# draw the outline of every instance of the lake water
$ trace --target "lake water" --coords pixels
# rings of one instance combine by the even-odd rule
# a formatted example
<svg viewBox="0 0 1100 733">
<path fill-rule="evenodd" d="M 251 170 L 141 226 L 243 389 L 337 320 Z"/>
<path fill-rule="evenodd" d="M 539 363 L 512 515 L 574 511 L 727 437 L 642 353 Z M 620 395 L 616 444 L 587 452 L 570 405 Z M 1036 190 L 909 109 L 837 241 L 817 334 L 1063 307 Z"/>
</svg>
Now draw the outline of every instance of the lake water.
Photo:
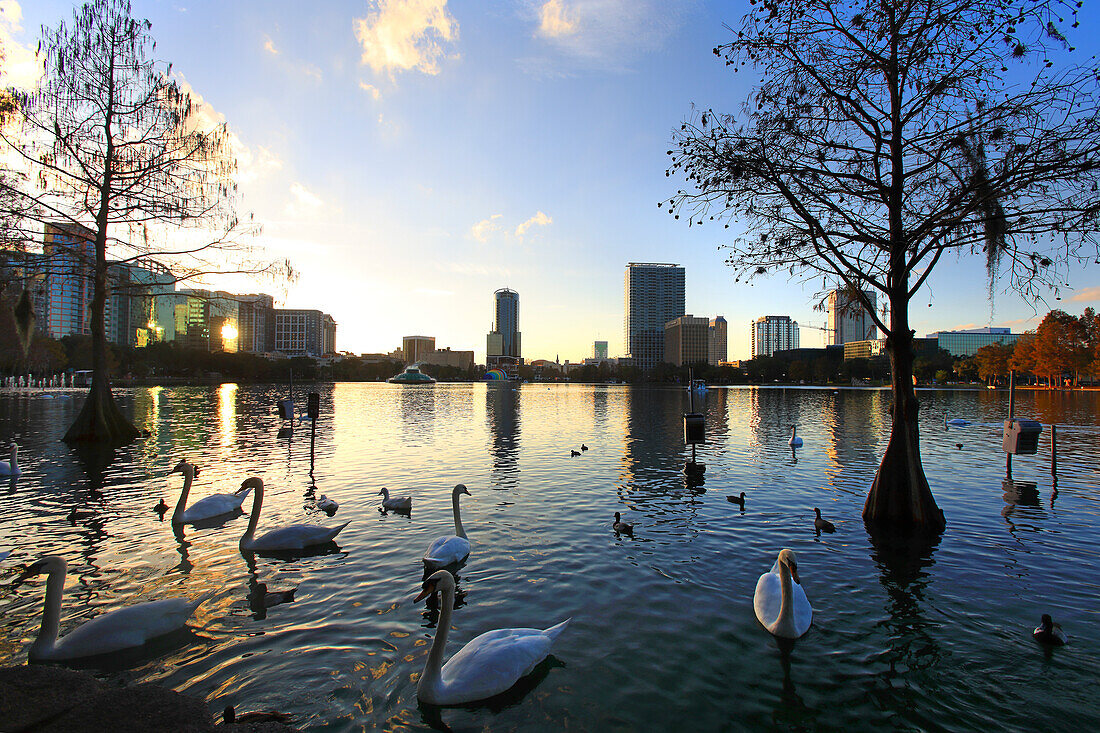
<svg viewBox="0 0 1100 733">
<path fill-rule="evenodd" d="M 193 618 L 190 632 L 113 664 L 103 675 L 126 681 L 152 681 L 205 698 L 213 710 L 270 708 L 292 713 L 305 730 L 421 729 L 448 726 L 455 730 L 733 730 L 772 728 L 1006 730 L 1091 730 L 1100 726 L 1100 601 L 1100 394 L 1019 393 L 1016 414 L 1058 425 L 1059 473 L 1056 491 L 1050 475 L 1048 428 L 1037 456 L 1017 457 L 1007 484 L 999 427 L 1008 409 L 1004 391 L 921 391 L 923 465 L 949 526 L 938 542 L 913 554 L 872 544 L 859 515 L 888 433 L 888 392 L 865 390 L 711 388 L 704 399 L 709 443 L 698 451 L 707 468 L 703 486 L 685 484 L 681 417 L 689 399 L 683 390 L 621 386 L 440 384 L 426 389 L 377 384 L 324 384 L 312 476 L 308 428 L 280 441 L 272 387 L 226 386 L 119 390 L 124 410 L 153 434 L 101 467 L 59 441 L 81 400 L 0 396 L 0 454 L 16 438 L 24 476 L 0 487 L 0 547 L 16 550 L 0 567 L 0 664 L 23 663 L 40 621 L 46 577 L 14 584 L 18 569 L 44 553 L 62 554 L 69 562 L 62 631 L 105 610 L 153 598 L 216 593 Z M 417 704 L 415 686 L 434 632 L 434 614 L 411 601 L 421 582 L 420 556 L 434 537 L 452 533 L 450 490 L 466 483 L 462 517 L 474 549 L 459 581 L 465 604 L 455 610 L 448 656 L 486 629 L 573 621 L 526 687 L 488 707 L 438 710 Z M 167 472 L 183 456 L 203 467 L 191 497 L 234 490 L 251 474 L 267 485 L 260 530 L 289 522 L 350 523 L 331 554 L 300 558 L 244 558 L 236 547 L 248 517 L 178 535 L 151 510 L 161 497 L 173 506 L 183 480 Z M 755 620 L 752 601 L 756 581 L 784 546 L 797 551 L 800 576 L 816 614 L 811 632 L 793 644 L 778 644 Z M 1033 643 L 1031 632 L 1046 611 L 1072 636 L 1070 645 L 1050 652 Z M 247 602 L 251 582 L 276 590 L 297 587 L 296 601 L 255 614 Z M 380 487 L 415 496 L 411 516 L 378 512 Z M 616 536 L 610 525 L 616 510 L 635 525 L 635 538 Z M 814 506 L 838 526 L 835 534 L 815 535 Z M 321 493 L 341 504 L 332 519 L 312 508 Z M 945 428 L 944 412 L 973 421 L 967 428 Z M 806 444 L 793 455 L 787 441 L 793 423 Z M 725 497 L 742 491 L 749 497 L 744 513 Z"/>
</svg>

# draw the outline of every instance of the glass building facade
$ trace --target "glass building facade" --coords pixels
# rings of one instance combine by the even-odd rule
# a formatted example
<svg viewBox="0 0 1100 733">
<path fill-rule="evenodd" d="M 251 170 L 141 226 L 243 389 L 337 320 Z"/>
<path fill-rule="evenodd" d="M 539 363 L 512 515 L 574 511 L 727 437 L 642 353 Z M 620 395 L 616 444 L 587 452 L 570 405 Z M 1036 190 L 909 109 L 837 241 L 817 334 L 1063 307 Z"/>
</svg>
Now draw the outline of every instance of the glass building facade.
<svg viewBox="0 0 1100 733">
<path fill-rule="evenodd" d="M 624 278 L 624 346 L 633 365 L 645 370 L 651 369 L 657 364 L 665 361 L 665 325 L 685 314 L 685 269 L 675 264 L 659 263 L 628 263 Z"/>
<path fill-rule="evenodd" d="M 935 338 L 939 348 L 947 350 L 952 356 L 959 357 L 974 356 L 982 346 L 996 343 L 1013 346 L 1019 338 L 1019 334 L 1012 334 L 1008 328 L 1000 328 L 984 327 L 984 328 L 955 331 L 943 331 L 929 334 L 928 338 Z"/>
</svg>

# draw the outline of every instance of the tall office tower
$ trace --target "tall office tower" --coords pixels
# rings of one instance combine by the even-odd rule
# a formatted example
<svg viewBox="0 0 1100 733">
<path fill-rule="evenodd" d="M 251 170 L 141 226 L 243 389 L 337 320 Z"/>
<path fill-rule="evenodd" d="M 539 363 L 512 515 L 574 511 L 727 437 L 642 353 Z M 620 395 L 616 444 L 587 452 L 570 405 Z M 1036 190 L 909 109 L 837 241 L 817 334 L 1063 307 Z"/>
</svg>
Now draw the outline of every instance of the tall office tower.
<svg viewBox="0 0 1100 733">
<path fill-rule="evenodd" d="M 723 316 L 718 316 L 709 322 L 708 333 L 708 345 L 707 360 L 710 365 L 716 366 L 721 362 L 727 362 L 727 323 Z"/>
<path fill-rule="evenodd" d="M 274 351 L 275 329 L 274 302 L 271 295 L 260 293 L 238 296 L 238 342 L 240 351 L 252 353 L 265 353 Z"/>
<path fill-rule="evenodd" d="M 311 309 L 275 309 L 275 350 L 291 356 L 322 356 L 335 351 L 335 322 L 330 315 Z"/>
<path fill-rule="evenodd" d="M 595 341 L 593 349 L 593 358 L 598 359 L 608 359 L 608 341 Z"/>
<path fill-rule="evenodd" d="M 127 263 L 108 263 L 108 276 L 111 288 L 108 301 L 110 306 L 107 318 L 107 337 L 109 341 L 123 346 L 142 347 L 163 339 L 163 329 L 156 321 L 156 300 L 174 291 L 175 278 L 167 268 L 148 259 L 140 266 Z"/>
<path fill-rule="evenodd" d="M 629 263 L 626 268 L 624 282 L 624 347 L 635 365 L 646 371 L 665 360 L 665 325 L 685 314 L 685 270 L 675 264 L 655 263 Z"/>
<path fill-rule="evenodd" d="M 44 327 L 51 337 L 58 339 L 71 334 L 90 334 L 90 309 L 94 285 L 95 254 L 94 233 L 83 226 L 67 223 L 46 223 L 43 249 L 48 265 L 48 323 Z"/>
<path fill-rule="evenodd" d="M 495 317 L 494 330 L 487 334 L 487 365 L 491 368 L 501 366 L 516 367 L 522 363 L 521 334 L 518 328 L 518 293 L 507 288 L 502 288 L 494 292 L 495 308 Z"/>
<path fill-rule="evenodd" d="M 827 335 L 829 345 L 842 345 L 849 342 L 876 339 L 876 329 L 870 316 L 860 302 L 848 290 L 836 289 L 828 292 L 827 305 Z M 873 307 L 877 304 L 875 291 L 864 290 L 863 292 Z"/>
<path fill-rule="evenodd" d="M 696 317 L 689 315 L 684 315 L 667 323 L 665 329 L 665 338 L 664 361 L 677 366 L 689 365 L 707 361 L 709 321 L 704 317 Z"/>
<path fill-rule="evenodd" d="M 411 365 L 423 362 L 430 354 L 436 350 L 436 342 L 435 337 L 421 336 L 407 336 L 402 338 L 402 350 L 406 364 Z"/>
<path fill-rule="evenodd" d="M 775 351 L 794 349 L 799 348 L 799 335 L 798 324 L 788 316 L 762 316 L 750 324 L 751 354 L 753 358 L 760 356 L 772 356 Z"/>
</svg>

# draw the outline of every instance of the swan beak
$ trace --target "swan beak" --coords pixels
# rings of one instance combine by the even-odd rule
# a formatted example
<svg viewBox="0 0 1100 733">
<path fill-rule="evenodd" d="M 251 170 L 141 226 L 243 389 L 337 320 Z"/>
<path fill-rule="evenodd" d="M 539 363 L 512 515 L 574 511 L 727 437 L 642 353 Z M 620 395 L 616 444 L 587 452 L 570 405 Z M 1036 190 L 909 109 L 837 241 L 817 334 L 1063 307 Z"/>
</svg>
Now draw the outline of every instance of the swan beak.
<svg viewBox="0 0 1100 733">
<path fill-rule="evenodd" d="M 800 577 L 797 571 L 797 567 L 793 565 L 787 565 L 790 571 L 793 579 L 797 584 L 801 585 Z"/>
<path fill-rule="evenodd" d="M 417 603 L 430 595 L 434 594 L 436 591 L 436 585 L 434 582 L 425 584 L 420 593 L 413 599 L 413 603 Z"/>
<path fill-rule="evenodd" d="M 462 493 L 468 496 L 470 496 L 471 495 L 469 491 L 464 487 L 463 486 Z"/>
</svg>

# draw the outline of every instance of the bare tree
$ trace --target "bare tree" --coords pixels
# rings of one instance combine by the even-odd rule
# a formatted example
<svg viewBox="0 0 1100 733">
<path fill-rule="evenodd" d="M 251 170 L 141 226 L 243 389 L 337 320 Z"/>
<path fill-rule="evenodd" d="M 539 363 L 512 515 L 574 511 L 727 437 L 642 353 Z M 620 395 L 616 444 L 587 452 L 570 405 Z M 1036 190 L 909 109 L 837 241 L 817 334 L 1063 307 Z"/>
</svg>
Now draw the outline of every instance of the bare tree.
<svg viewBox="0 0 1100 733">
<path fill-rule="evenodd" d="M 242 236 L 255 232 L 253 226 L 240 224 L 235 213 L 236 166 L 231 137 L 224 123 L 205 129 L 191 98 L 170 75 L 172 70 L 152 58 L 155 46 L 148 21 L 134 19 L 126 0 L 91 0 L 75 10 L 72 23 L 44 30 L 39 50 L 45 74 L 36 91 L 16 98 L 22 124 L 18 133 L 0 129 L 0 138 L 22 156 L 33 173 L 33 189 L 9 186 L 0 179 L 0 190 L 35 199 L 37 224 L 52 223 L 71 234 L 70 251 L 85 251 L 80 239 L 86 239 L 94 255 L 89 267 L 94 286 L 89 325 L 93 341 L 93 382 L 82 410 L 64 440 L 122 445 L 140 434 L 114 403 L 108 371 L 104 314 L 110 287 L 109 268 L 112 264 L 153 267 L 155 262 L 169 266 L 177 280 L 218 272 L 273 273 L 277 267 L 253 260 Z"/>
<path fill-rule="evenodd" d="M 946 524 L 928 486 L 920 456 L 909 303 L 946 253 L 985 257 L 992 292 L 999 282 L 1033 297 L 1065 284 L 1071 268 L 1097 257 L 1098 170 L 1100 146 L 1096 69 L 1073 66 L 1063 30 L 1075 20 L 1076 7 L 1060 0 L 908 0 L 836 2 L 829 0 L 764 0 L 753 4 L 734 40 L 713 50 L 735 69 L 747 65 L 760 73 L 759 83 L 739 114 L 694 111 L 675 134 L 669 175 L 685 175 L 691 186 L 660 205 L 692 224 L 737 218 L 748 232 L 731 243 L 728 261 L 738 280 L 785 271 L 806 277 L 831 276 L 857 296 L 885 337 L 893 372 L 893 422 L 889 442 L 862 512 L 868 524 L 938 531 Z M 862 293 L 869 288 L 885 295 L 890 316 L 878 315 Z"/>
</svg>

